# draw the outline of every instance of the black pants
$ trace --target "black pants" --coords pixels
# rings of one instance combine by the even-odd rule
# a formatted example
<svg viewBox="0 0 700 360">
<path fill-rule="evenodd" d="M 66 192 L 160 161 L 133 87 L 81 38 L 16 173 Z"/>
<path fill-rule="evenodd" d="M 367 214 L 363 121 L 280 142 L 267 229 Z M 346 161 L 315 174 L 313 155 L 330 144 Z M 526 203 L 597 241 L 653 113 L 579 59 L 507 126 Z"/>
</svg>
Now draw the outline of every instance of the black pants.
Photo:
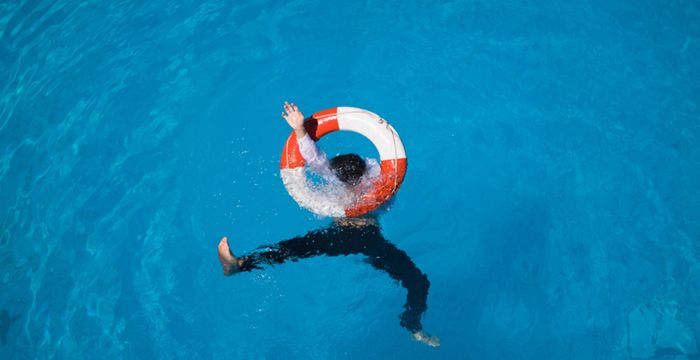
<svg viewBox="0 0 700 360">
<path fill-rule="evenodd" d="M 262 269 L 264 265 L 272 265 L 321 255 L 332 256 L 358 254 L 366 256 L 365 261 L 377 269 L 385 272 L 393 279 L 397 280 L 407 291 L 407 300 L 404 306 L 405 310 L 400 316 L 402 326 L 412 332 L 421 330 L 422 326 L 420 322 L 421 316 L 427 309 L 427 299 L 429 284 L 427 276 L 420 271 L 407 254 L 386 240 L 381 233 L 380 229 L 377 225 L 349 226 L 333 225 L 326 229 L 310 232 L 303 236 L 280 242 L 274 245 L 261 247 L 249 254 L 242 257 L 243 262 L 240 271 L 250 271 L 254 269 Z"/>
</svg>

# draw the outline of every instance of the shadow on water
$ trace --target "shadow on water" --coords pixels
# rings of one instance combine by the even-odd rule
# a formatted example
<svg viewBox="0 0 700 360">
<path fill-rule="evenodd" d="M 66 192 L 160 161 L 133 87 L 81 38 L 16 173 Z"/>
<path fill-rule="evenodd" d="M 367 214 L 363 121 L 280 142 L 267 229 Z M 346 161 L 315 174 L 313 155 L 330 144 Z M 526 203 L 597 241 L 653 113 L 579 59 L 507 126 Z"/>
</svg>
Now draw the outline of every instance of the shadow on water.
<svg viewBox="0 0 700 360">
<path fill-rule="evenodd" d="M 10 327 L 16 320 L 20 318 L 20 316 L 11 317 L 7 310 L 3 309 L 0 313 L 0 340 L 3 345 L 7 343 L 7 335 Z"/>
</svg>

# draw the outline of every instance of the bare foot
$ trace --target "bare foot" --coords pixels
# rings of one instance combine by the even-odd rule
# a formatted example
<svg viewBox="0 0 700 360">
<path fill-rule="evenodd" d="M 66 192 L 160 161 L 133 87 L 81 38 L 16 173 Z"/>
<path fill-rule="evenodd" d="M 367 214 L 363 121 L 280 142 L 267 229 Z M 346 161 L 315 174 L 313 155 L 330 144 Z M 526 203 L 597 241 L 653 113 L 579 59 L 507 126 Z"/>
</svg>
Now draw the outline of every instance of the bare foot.
<svg viewBox="0 0 700 360">
<path fill-rule="evenodd" d="M 438 337 L 430 335 L 421 330 L 421 331 L 414 332 L 412 335 L 415 340 L 423 343 L 429 346 L 434 347 L 439 347 L 440 345 L 440 340 Z"/>
<path fill-rule="evenodd" d="M 239 263 L 238 259 L 234 256 L 230 249 L 228 242 L 227 237 L 224 236 L 221 240 L 218 246 L 218 254 L 219 260 L 223 268 L 224 275 L 229 276 L 236 273 L 239 269 Z"/>
</svg>

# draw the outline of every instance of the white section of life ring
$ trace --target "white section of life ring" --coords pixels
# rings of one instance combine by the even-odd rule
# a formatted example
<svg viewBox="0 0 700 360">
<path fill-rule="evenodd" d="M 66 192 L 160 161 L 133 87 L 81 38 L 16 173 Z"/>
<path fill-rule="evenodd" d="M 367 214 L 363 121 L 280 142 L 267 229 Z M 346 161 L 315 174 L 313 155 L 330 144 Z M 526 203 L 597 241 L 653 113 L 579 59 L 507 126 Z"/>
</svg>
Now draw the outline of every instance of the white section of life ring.
<svg viewBox="0 0 700 360">
<path fill-rule="evenodd" d="M 377 149 L 380 155 L 380 160 L 386 160 L 406 158 L 405 150 L 399 136 L 392 126 L 386 121 L 376 114 L 363 109 L 351 107 L 337 107 L 338 126 L 340 130 L 346 130 L 358 133 L 369 139 Z"/>
</svg>

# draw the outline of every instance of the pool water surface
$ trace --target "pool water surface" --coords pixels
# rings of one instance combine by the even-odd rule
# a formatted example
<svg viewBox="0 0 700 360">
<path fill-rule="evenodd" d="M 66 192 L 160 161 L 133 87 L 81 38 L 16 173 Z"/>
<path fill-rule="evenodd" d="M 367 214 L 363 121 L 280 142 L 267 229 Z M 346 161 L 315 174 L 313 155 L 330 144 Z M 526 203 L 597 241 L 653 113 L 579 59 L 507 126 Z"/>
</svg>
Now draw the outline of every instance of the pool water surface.
<svg viewBox="0 0 700 360">
<path fill-rule="evenodd" d="M 700 3 L 692 0 L 662 1 L 339 1 L 0 1 L 0 334 L 0 359 L 50 358 L 444 359 L 698 359 L 700 326 L 700 44 Z M 442 339 L 439 349 L 416 343 L 398 323 L 407 292 L 387 275 L 372 268 L 359 255 L 312 258 L 224 278 L 215 252 L 219 239 L 226 234 L 236 255 L 322 228 L 331 223 L 300 208 L 286 192 L 279 175 L 279 158 L 290 129 L 280 116 L 283 101 L 295 101 L 307 115 L 334 106 L 356 106 L 381 114 L 400 133 L 408 156 L 407 176 L 393 203 L 379 218 L 383 235 L 411 258 L 430 281 L 428 308 L 421 321 L 426 331 Z M 370 142 L 358 136 L 335 133 L 318 144 L 331 155 L 349 150 L 376 157 Z"/>
</svg>

